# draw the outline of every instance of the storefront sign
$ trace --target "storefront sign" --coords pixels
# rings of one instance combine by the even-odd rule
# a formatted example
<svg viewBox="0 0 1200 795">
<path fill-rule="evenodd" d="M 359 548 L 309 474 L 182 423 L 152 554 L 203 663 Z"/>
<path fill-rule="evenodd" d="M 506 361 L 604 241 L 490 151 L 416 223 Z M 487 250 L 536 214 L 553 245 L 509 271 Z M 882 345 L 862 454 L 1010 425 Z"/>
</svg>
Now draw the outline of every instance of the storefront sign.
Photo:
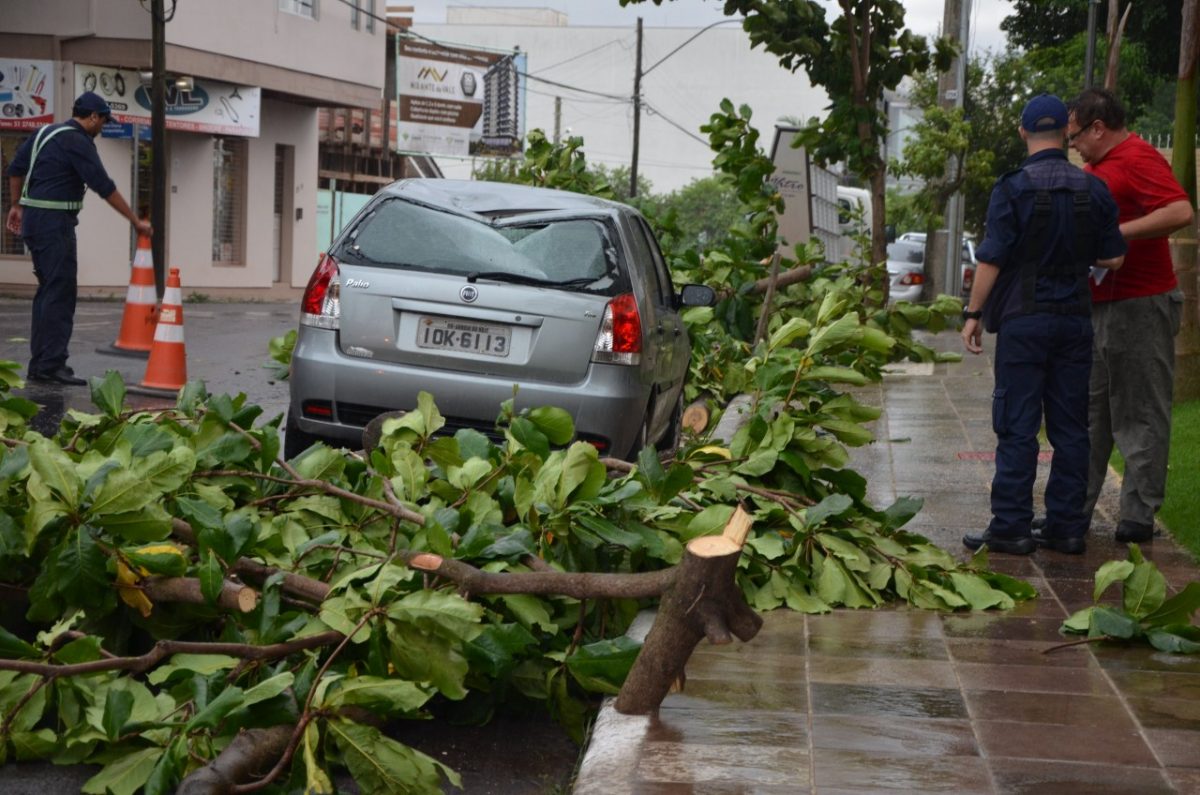
<svg viewBox="0 0 1200 795">
<path fill-rule="evenodd" d="M 35 129 L 54 120 L 54 62 L 48 61 L 0 58 L 0 130 L 20 130 Z"/>
<path fill-rule="evenodd" d="M 166 92 L 166 129 L 220 135 L 258 137 L 259 131 L 261 89 L 196 79 L 192 91 L 182 90 L 169 81 Z M 123 124 L 137 124 L 149 127 L 151 123 L 151 99 L 149 89 L 142 86 L 137 72 L 77 64 L 75 68 L 75 95 L 91 90 L 103 97 L 113 110 L 113 121 Z"/>
<path fill-rule="evenodd" d="M 397 86 L 399 114 L 397 145 L 400 151 L 450 155 L 491 155 L 510 156 L 521 152 L 524 138 L 524 82 L 521 76 L 525 69 L 525 54 L 500 53 L 445 46 L 429 42 L 401 39 L 397 60 Z"/>
<path fill-rule="evenodd" d="M 778 233 L 781 239 L 779 252 L 784 256 L 795 256 L 790 252 L 791 247 L 808 241 L 813 232 L 811 214 L 811 194 L 808 156 L 804 148 L 793 148 L 793 144 L 797 131 L 793 129 L 777 128 L 772 154 L 775 169 L 769 181 L 784 200 L 784 210 L 778 220 Z"/>
</svg>

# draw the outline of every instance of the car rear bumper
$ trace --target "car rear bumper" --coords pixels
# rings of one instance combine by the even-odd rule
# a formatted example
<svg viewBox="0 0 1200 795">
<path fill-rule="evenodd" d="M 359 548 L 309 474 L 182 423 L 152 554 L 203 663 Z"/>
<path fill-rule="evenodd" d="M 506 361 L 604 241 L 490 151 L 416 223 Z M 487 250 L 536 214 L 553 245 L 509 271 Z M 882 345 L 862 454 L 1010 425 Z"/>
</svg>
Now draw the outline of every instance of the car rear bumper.
<svg viewBox="0 0 1200 795">
<path fill-rule="evenodd" d="M 301 327 L 292 359 L 290 412 L 301 431 L 355 447 L 359 446 L 363 427 L 380 412 L 415 408 L 419 391 L 429 391 L 449 428 L 464 426 L 490 431 L 504 401 L 514 397 L 514 379 L 416 367 L 347 356 L 337 348 L 337 332 Z M 624 455 L 634 444 L 649 400 L 649 386 L 640 384 L 636 367 L 592 363 L 582 381 L 572 384 L 521 384 L 515 396 L 515 410 L 547 405 L 562 408 L 572 416 L 579 437 L 608 443 L 602 454 Z M 331 407 L 333 417 L 319 420 L 303 410 L 311 401 Z"/>
</svg>

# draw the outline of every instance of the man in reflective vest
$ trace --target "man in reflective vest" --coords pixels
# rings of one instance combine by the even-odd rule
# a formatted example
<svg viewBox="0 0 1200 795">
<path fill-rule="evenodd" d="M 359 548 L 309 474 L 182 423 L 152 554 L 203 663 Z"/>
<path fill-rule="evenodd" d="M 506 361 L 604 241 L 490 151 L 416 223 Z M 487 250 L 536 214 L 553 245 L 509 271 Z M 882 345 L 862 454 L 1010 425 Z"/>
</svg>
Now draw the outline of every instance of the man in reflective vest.
<svg viewBox="0 0 1200 795">
<path fill-rule="evenodd" d="M 91 188 L 132 224 L 140 234 L 151 235 L 150 223 L 137 218 L 102 166 L 94 141 L 112 110 L 99 95 L 87 91 L 75 100 L 70 121 L 41 128 L 20 146 L 7 172 L 13 204 L 5 220 L 9 231 L 22 236 L 31 253 L 38 286 L 32 305 L 31 348 L 28 376 L 30 381 L 70 385 L 86 385 L 67 364 L 68 346 L 72 333 L 77 291 L 77 260 L 75 228 L 86 187 Z"/>
</svg>

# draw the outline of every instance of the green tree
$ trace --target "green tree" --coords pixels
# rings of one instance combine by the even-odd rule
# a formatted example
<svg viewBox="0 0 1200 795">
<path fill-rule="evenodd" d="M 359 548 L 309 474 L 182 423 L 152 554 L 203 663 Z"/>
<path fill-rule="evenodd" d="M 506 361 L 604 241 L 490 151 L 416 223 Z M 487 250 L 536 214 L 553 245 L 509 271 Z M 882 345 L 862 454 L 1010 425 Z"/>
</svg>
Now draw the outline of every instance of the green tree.
<svg viewBox="0 0 1200 795">
<path fill-rule="evenodd" d="M 815 0 L 725 0 L 725 15 L 744 14 L 743 26 L 753 44 L 778 57 L 782 67 L 794 71 L 803 67 L 813 85 L 823 87 L 831 100 L 828 116 L 805 125 L 797 139 L 819 164 L 841 161 L 870 184 L 872 195 L 872 262 L 881 265 L 886 260 L 885 215 L 886 162 L 883 144 L 887 131 L 887 118 L 882 101 L 884 89 L 895 89 L 905 77 L 927 69 L 932 59 L 927 42 L 904 27 L 904 5 L 898 0 L 837 0 L 841 15 L 827 22 L 824 8 Z M 950 40 L 938 39 L 935 59 L 940 68 L 947 68 L 954 54 Z M 623 6 L 644 0 L 620 0 Z"/>
<path fill-rule="evenodd" d="M 741 208 L 736 189 L 727 176 L 713 176 L 694 180 L 683 187 L 659 199 L 658 208 L 660 214 L 674 213 L 676 225 L 681 243 L 690 247 L 700 247 L 719 244 L 739 221 Z"/>
<path fill-rule="evenodd" d="M 1193 208 L 1197 198 L 1196 154 L 1191 142 L 1195 140 L 1197 105 L 1197 62 L 1200 57 L 1200 35 L 1197 31 L 1200 15 L 1198 0 L 1186 0 L 1181 11 L 1180 23 L 1181 31 L 1175 113 L 1174 141 L 1178 144 L 1172 150 L 1172 166 L 1176 178 L 1188 193 Z M 1185 298 L 1182 324 L 1176 339 L 1177 374 L 1175 391 L 1177 400 L 1200 398 L 1200 325 L 1197 321 L 1197 254 L 1195 245 L 1185 244 L 1174 248 L 1177 275 Z M 1195 239 L 1196 223 L 1177 232 L 1176 237 Z"/>
</svg>

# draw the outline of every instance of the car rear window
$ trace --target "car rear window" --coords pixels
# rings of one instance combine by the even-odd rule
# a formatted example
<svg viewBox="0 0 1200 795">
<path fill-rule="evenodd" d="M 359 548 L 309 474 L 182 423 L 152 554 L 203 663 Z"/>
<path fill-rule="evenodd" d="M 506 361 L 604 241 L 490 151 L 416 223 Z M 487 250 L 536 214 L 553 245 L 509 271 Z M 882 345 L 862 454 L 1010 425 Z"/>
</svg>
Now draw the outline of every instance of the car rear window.
<svg viewBox="0 0 1200 795">
<path fill-rule="evenodd" d="M 579 281 L 575 288 L 603 291 L 613 284 L 618 273 L 615 248 L 610 242 L 604 223 L 594 219 L 569 219 L 549 221 L 522 222 L 519 215 L 495 219 L 458 215 L 395 198 L 377 203 L 342 242 L 335 256 L 375 266 L 453 274 L 504 273 L 552 282 Z M 590 278 L 594 284 L 582 284 Z"/>
</svg>

